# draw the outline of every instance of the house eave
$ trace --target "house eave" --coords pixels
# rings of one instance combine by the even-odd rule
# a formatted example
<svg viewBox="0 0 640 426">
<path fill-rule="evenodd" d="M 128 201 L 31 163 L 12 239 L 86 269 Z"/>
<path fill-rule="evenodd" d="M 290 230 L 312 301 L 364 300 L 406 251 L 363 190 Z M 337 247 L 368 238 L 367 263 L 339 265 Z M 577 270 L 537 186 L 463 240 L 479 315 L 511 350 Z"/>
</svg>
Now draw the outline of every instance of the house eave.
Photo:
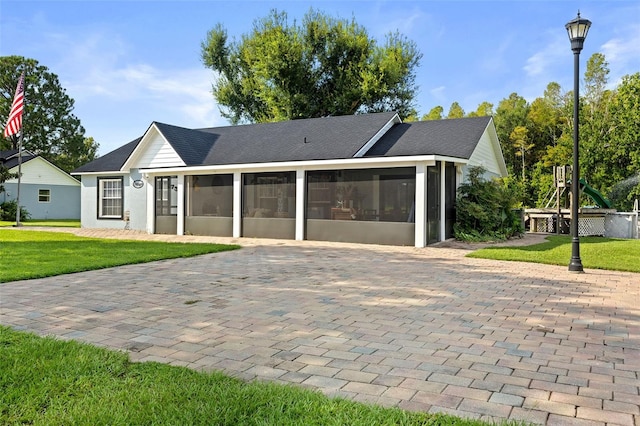
<svg viewBox="0 0 640 426">
<path fill-rule="evenodd" d="M 302 169 L 307 170 L 319 170 L 337 168 L 362 169 L 380 167 L 409 167 L 419 164 L 434 166 L 437 161 L 446 161 L 458 164 L 465 164 L 469 161 L 465 159 L 435 155 L 421 155 L 419 156 L 393 157 L 379 157 L 339 159 L 327 160 L 299 161 L 220 165 L 204 166 L 157 168 L 140 169 L 140 172 L 152 175 L 183 174 L 233 172 L 259 172 Z"/>
<path fill-rule="evenodd" d="M 112 171 L 99 171 L 81 172 L 77 172 L 71 173 L 72 175 L 77 176 L 88 176 L 92 175 L 99 176 L 107 176 L 116 175 L 120 176 L 121 175 L 130 173 L 130 171 L 128 170 L 114 170 Z"/>
</svg>

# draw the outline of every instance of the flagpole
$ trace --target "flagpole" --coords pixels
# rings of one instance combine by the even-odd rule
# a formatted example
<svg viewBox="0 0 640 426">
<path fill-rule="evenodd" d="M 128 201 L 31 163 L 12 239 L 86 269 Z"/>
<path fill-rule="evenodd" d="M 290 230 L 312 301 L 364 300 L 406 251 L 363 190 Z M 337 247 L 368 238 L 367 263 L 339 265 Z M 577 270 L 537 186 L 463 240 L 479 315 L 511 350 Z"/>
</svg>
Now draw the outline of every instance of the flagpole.
<svg viewBox="0 0 640 426">
<path fill-rule="evenodd" d="M 16 203 L 16 227 L 21 227 L 20 218 L 20 196 L 21 176 L 22 154 L 22 147 L 24 132 L 24 128 L 22 124 L 22 118 L 25 107 L 25 70 L 23 70 L 19 78 L 8 119 L 4 131 L 4 136 L 14 139 L 16 133 L 20 132 L 18 140 L 18 177 Z"/>
<path fill-rule="evenodd" d="M 24 126 L 20 131 L 20 135 L 18 141 L 18 179 L 17 183 L 16 206 L 16 222 L 15 227 L 21 227 L 22 225 L 20 220 L 21 218 L 20 196 L 21 178 L 22 153 L 22 146 L 24 130 Z"/>
</svg>

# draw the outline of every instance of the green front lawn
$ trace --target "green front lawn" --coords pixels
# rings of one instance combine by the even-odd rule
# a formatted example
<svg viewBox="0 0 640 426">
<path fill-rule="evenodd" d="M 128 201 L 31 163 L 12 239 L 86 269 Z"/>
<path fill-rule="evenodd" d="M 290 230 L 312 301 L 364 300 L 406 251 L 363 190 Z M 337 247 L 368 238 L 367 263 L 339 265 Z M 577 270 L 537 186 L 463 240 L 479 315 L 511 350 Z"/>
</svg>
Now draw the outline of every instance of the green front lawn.
<svg viewBox="0 0 640 426">
<path fill-rule="evenodd" d="M 202 373 L 185 368 L 150 362 L 132 364 L 126 354 L 80 343 L 39 337 L 0 326 L 0 424 L 85 425 L 139 425 L 146 424 L 169 425 L 410 425 L 484 425 L 480 421 L 464 420 L 449 416 L 407 412 L 402 410 L 362 404 L 342 399 L 329 398 L 319 393 L 290 386 L 258 382 L 245 383 L 216 372 Z"/>
<path fill-rule="evenodd" d="M 62 227 L 69 227 L 80 228 L 80 221 L 73 219 L 53 219 L 49 220 L 31 220 L 21 221 L 22 225 L 27 227 L 32 226 L 39 226 Z M 16 222 L 14 221 L 0 221 L 0 227 L 7 227 L 14 226 Z"/>
<path fill-rule="evenodd" d="M 580 242 L 580 250 L 581 258 L 584 268 L 602 269 L 635 272 L 640 272 L 640 240 L 615 239 L 599 237 L 581 237 Z M 472 257 L 498 260 L 531 262 L 558 265 L 568 265 L 571 257 L 571 237 L 565 236 L 549 236 L 544 243 L 529 246 L 517 247 L 489 247 L 472 252 L 467 256 Z"/>
<path fill-rule="evenodd" d="M 135 241 L 78 237 L 70 233 L 32 231 L 7 228 L 0 228 L 0 283 L 17 280 L 37 278 L 83 271 L 171 258 L 185 257 L 236 249 L 240 247 L 233 245 L 184 243 L 172 243 L 152 241 Z"/>
</svg>

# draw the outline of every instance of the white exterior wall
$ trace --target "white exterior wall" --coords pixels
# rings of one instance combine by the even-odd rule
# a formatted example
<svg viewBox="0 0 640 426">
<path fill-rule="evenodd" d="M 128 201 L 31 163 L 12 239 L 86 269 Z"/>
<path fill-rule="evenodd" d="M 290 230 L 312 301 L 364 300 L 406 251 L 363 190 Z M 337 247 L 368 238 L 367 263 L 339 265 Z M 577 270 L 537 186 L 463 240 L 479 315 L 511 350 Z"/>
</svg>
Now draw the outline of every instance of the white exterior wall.
<svg viewBox="0 0 640 426">
<path fill-rule="evenodd" d="M 130 229 L 146 231 L 147 227 L 147 193 L 149 182 L 145 179 L 138 169 L 133 169 L 130 175 L 125 176 L 124 211 L 129 211 L 130 217 Z M 132 183 L 136 180 L 143 181 L 143 186 L 140 188 L 135 188 Z"/>
<path fill-rule="evenodd" d="M 82 175 L 81 196 L 82 201 L 81 216 L 81 224 L 83 228 L 133 229 L 143 231 L 147 231 L 147 191 L 148 183 L 137 169 L 133 169 L 131 173 L 100 175 Z M 128 210 L 130 221 L 128 224 L 124 219 L 98 219 L 98 188 L 97 183 L 99 178 L 114 178 L 123 177 L 124 203 L 124 207 L 125 217 Z M 145 185 L 141 188 L 136 188 L 132 185 L 134 180 L 141 180 Z"/>
<path fill-rule="evenodd" d="M 485 168 L 488 173 L 495 177 L 501 176 L 500 168 L 496 156 L 496 152 L 486 131 L 481 138 L 476 148 L 470 158 L 467 167 L 476 166 L 481 166 Z"/>
</svg>

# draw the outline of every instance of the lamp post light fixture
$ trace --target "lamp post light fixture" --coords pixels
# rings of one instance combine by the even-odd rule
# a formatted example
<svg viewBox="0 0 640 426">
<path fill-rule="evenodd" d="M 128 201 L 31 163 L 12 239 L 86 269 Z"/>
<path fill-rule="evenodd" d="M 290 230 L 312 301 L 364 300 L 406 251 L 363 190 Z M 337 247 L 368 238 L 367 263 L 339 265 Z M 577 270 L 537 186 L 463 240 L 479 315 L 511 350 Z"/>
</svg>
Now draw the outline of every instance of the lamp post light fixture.
<svg viewBox="0 0 640 426">
<path fill-rule="evenodd" d="M 571 44 L 571 48 L 574 54 L 574 83 L 573 134 L 573 155 L 572 178 L 571 228 L 572 240 L 572 255 L 568 268 L 570 272 L 583 272 L 583 267 L 580 256 L 579 229 L 579 130 L 579 56 L 588 31 L 591 25 L 590 21 L 580 17 L 579 10 L 577 17 L 569 22 L 565 25 Z"/>
</svg>

